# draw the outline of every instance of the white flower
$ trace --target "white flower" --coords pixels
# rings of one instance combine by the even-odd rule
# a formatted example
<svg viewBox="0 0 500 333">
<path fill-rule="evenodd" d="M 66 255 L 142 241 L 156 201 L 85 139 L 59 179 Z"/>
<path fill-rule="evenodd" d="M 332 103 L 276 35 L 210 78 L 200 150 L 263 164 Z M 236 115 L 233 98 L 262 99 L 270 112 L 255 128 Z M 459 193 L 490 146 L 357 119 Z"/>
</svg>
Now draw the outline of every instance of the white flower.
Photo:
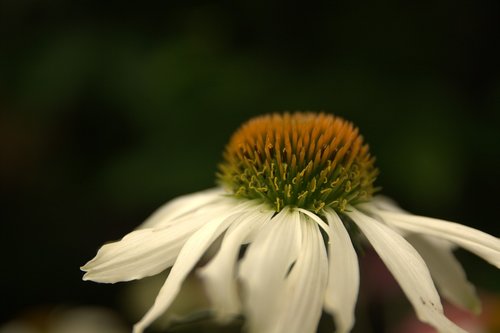
<svg viewBox="0 0 500 333">
<path fill-rule="evenodd" d="M 314 333 L 323 310 L 333 315 L 338 332 L 349 332 L 355 323 L 354 311 L 358 293 L 359 279 L 358 259 L 350 238 L 361 236 L 369 242 L 395 277 L 417 313 L 418 318 L 443 332 L 465 332 L 444 316 L 440 299 L 434 281 L 444 298 L 457 305 L 478 312 L 480 305 L 473 287 L 467 280 L 464 272 L 452 253 L 453 246 L 461 246 L 500 268 L 500 240 L 483 232 L 455 223 L 409 214 L 381 196 L 372 196 L 376 172 L 366 146 L 351 124 L 333 116 L 298 113 L 260 117 L 243 126 L 230 140 L 219 177 L 223 186 L 178 198 L 163 206 L 136 230 L 128 234 L 120 241 L 105 245 L 99 250 L 95 258 L 81 268 L 86 272 L 84 280 L 109 283 L 139 279 L 172 268 L 152 307 L 134 327 L 134 332 L 139 333 L 167 310 L 179 291 L 182 283 L 211 244 L 221 236 L 222 240 L 219 250 L 206 265 L 197 271 L 202 278 L 216 318 L 224 323 L 240 314 L 244 315 L 249 332 L 256 333 Z M 240 258 L 240 249 L 247 244 L 245 254 Z"/>
</svg>

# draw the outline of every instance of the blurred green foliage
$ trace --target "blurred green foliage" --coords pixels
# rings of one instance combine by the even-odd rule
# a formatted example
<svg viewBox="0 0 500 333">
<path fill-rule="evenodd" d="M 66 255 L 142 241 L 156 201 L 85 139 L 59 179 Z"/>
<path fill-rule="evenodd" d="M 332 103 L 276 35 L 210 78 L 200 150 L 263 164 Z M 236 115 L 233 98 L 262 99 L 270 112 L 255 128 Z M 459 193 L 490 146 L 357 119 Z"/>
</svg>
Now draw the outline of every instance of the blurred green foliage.
<svg viewBox="0 0 500 333">
<path fill-rule="evenodd" d="M 2 260 L 9 273 L 3 275 L 5 311 L 2 320 L 39 303 L 99 303 L 116 306 L 115 296 L 120 288 L 80 282 L 79 266 L 92 257 L 100 243 L 123 236 L 168 198 L 213 186 L 215 170 L 227 138 L 243 121 L 257 114 L 288 110 L 315 110 L 335 113 L 357 124 L 372 148 L 381 171 L 378 183 L 385 193 L 413 212 L 456 220 L 499 235 L 496 210 L 500 185 L 500 120 L 499 29 L 497 1 L 379 2 L 320 2 L 316 3 L 264 2 L 149 1 L 143 2 L 70 2 L 59 0 L 0 1 L 0 184 L 2 200 Z M 469 264 L 471 280 L 483 287 L 499 290 L 497 271 L 460 251 L 459 256 Z"/>
</svg>

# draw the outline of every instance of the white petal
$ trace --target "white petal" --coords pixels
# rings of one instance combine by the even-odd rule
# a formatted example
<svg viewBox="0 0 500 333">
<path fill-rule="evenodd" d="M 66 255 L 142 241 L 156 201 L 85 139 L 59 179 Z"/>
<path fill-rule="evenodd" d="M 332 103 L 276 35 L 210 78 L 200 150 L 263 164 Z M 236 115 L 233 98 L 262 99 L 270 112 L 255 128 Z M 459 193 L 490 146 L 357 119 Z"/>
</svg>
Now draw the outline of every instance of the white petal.
<svg viewBox="0 0 500 333">
<path fill-rule="evenodd" d="M 213 202 L 222 197 L 225 191 L 218 187 L 178 197 L 168 202 L 159 208 L 138 227 L 138 229 L 154 227 L 167 225 L 183 215 L 197 210 L 204 206 Z"/>
<path fill-rule="evenodd" d="M 286 207 L 268 223 L 262 227 L 254 241 L 250 245 L 240 265 L 239 276 L 241 280 L 244 294 L 244 303 L 247 322 L 251 333 L 264 333 L 275 323 L 275 317 L 283 303 L 283 297 L 285 278 L 289 271 L 292 264 L 297 258 L 301 242 L 300 220 L 299 213 Z"/>
<path fill-rule="evenodd" d="M 321 316 L 324 297 L 328 276 L 328 261 L 323 239 L 317 223 L 305 216 L 301 216 L 302 246 L 298 257 L 290 273 L 286 279 L 285 285 L 284 300 L 277 318 L 275 318 L 276 325 L 271 332 L 278 333 L 286 332 L 289 333 L 315 333 Z"/>
<path fill-rule="evenodd" d="M 395 212 L 406 213 L 403 209 L 399 207 L 395 201 L 390 198 L 384 196 L 378 195 L 377 194 L 370 202 L 361 204 L 361 206 L 366 205 L 373 205 L 377 208 L 383 210 L 391 211 Z"/>
<path fill-rule="evenodd" d="M 92 280 L 97 282 L 114 283 L 120 281 L 127 281 L 157 274 L 173 264 L 180 250 L 188 238 L 205 223 L 212 218 L 216 217 L 227 210 L 227 205 L 217 205 L 203 208 L 204 214 L 176 219 L 177 223 L 163 227 L 142 229 L 134 231 L 125 236 L 122 240 L 105 245 L 100 248 L 95 258 L 90 261 L 80 269 L 88 272 L 84 275 L 83 280 Z"/>
<path fill-rule="evenodd" d="M 444 316 L 440 299 L 424 261 L 417 252 L 405 239 L 390 228 L 374 219 L 361 213 L 351 206 L 346 213 L 358 226 L 374 248 L 398 282 L 413 306 L 419 319 L 433 326 L 438 330 L 445 332 L 466 332 L 457 326 Z"/>
<path fill-rule="evenodd" d="M 331 232 L 332 237 L 329 242 L 329 275 L 328 284 L 325 295 L 325 301 L 324 306 L 326 311 L 330 312 L 334 316 L 338 333 L 349 332 L 354 324 L 354 315 L 355 307 L 358 295 L 359 283 L 359 268 L 357 255 L 353 246 L 349 235 L 340 218 L 334 210 L 328 209 L 325 213 Z"/>
<path fill-rule="evenodd" d="M 153 305 L 145 315 L 134 327 L 133 332 L 140 333 L 163 313 L 170 305 L 179 291 L 182 283 L 188 274 L 201 257 L 206 250 L 213 242 L 242 212 L 243 205 L 225 213 L 221 213 L 218 217 L 211 220 L 189 238 L 182 248 L 174 265 L 172 268 Z"/>
<path fill-rule="evenodd" d="M 447 240 L 460 246 L 474 253 L 500 269 L 500 239 L 478 230 L 460 224 L 432 218 L 394 212 L 380 211 L 379 214 L 387 223 L 407 231 L 430 235 Z"/>
<path fill-rule="evenodd" d="M 236 315 L 240 313 L 241 306 L 238 295 L 235 272 L 235 267 L 240 248 L 249 234 L 258 229 L 270 220 L 275 212 L 262 206 L 258 206 L 239 221 L 235 223 L 227 230 L 218 253 L 214 257 L 209 263 L 198 271 L 203 281 L 206 291 L 216 313 L 216 319 L 221 322 L 226 322 L 231 319 Z"/>
<path fill-rule="evenodd" d="M 309 217 L 319 225 L 324 231 L 328 236 L 329 240 L 330 239 L 332 238 L 331 231 L 329 227 L 320 217 L 313 213 L 305 209 L 299 208 L 297 208 L 298 211 Z"/>
<path fill-rule="evenodd" d="M 467 280 L 464 270 L 452 253 L 451 246 L 444 244 L 437 239 L 429 238 L 432 236 L 422 236 L 415 234 L 411 234 L 406 238 L 416 249 L 424 259 L 436 284 L 442 295 L 452 303 L 460 307 L 471 310 L 477 314 L 480 312 L 481 306 L 480 302 L 476 294 L 474 286 Z"/>
</svg>

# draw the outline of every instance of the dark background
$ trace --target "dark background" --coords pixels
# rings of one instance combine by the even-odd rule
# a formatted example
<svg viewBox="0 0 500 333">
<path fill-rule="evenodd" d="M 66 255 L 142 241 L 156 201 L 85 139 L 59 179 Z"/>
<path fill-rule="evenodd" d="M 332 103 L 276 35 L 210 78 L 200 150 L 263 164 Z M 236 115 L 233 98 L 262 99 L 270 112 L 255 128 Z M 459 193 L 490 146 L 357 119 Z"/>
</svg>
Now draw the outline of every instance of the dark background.
<svg viewBox="0 0 500 333">
<path fill-rule="evenodd" d="M 197 1 L 126 1 L 0 0 L 0 91 L 1 301 L 0 323 L 39 306 L 100 304 L 119 309 L 119 295 L 123 285 L 102 285 L 82 281 L 79 267 L 92 257 L 103 242 L 121 238 L 167 199 L 214 185 L 214 173 L 226 140 L 238 125 L 254 115 L 283 110 L 325 110 L 357 123 L 371 147 L 381 171 L 378 185 L 405 208 L 415 213 L 455 220 L 499 236 L 500 140 L 499 1 L 339 1 L 333 2 Z M 499 272 L 472 255 L 458 251 L 472 281 L 481 289 L 499 294 Z"/>
</svg>

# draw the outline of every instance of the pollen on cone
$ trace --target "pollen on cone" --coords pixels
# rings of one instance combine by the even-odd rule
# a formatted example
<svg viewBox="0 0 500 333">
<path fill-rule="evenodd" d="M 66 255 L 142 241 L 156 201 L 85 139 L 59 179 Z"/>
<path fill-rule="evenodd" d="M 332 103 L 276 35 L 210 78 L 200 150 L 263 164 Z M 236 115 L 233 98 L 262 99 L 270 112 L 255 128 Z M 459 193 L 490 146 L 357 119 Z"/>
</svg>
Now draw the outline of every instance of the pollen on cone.
<svg viewBox="0 0 500 333">
<path fill-rule="evenodd" d="M 304 113 L 298 112 L 262 116 L 254 118 L 245 123 L 234 133 L 226 147 L 218 176 L 221 183 L 233 192 L 235 196 L 256 199 L 262 199 L 270 203 L 278 211 L 288 205 L 303 208 L 317 212 L 327 206 L 341 212 L 350 204 L 369 199 L 374 191 L 373 183 L 378 173 L 374 165 L 374 158 L 370 155 L 368 145 L 363 143 L 363 139 L 358 130 L 353 124 L 339 117 L 322 113 Z"/>
</svg>

